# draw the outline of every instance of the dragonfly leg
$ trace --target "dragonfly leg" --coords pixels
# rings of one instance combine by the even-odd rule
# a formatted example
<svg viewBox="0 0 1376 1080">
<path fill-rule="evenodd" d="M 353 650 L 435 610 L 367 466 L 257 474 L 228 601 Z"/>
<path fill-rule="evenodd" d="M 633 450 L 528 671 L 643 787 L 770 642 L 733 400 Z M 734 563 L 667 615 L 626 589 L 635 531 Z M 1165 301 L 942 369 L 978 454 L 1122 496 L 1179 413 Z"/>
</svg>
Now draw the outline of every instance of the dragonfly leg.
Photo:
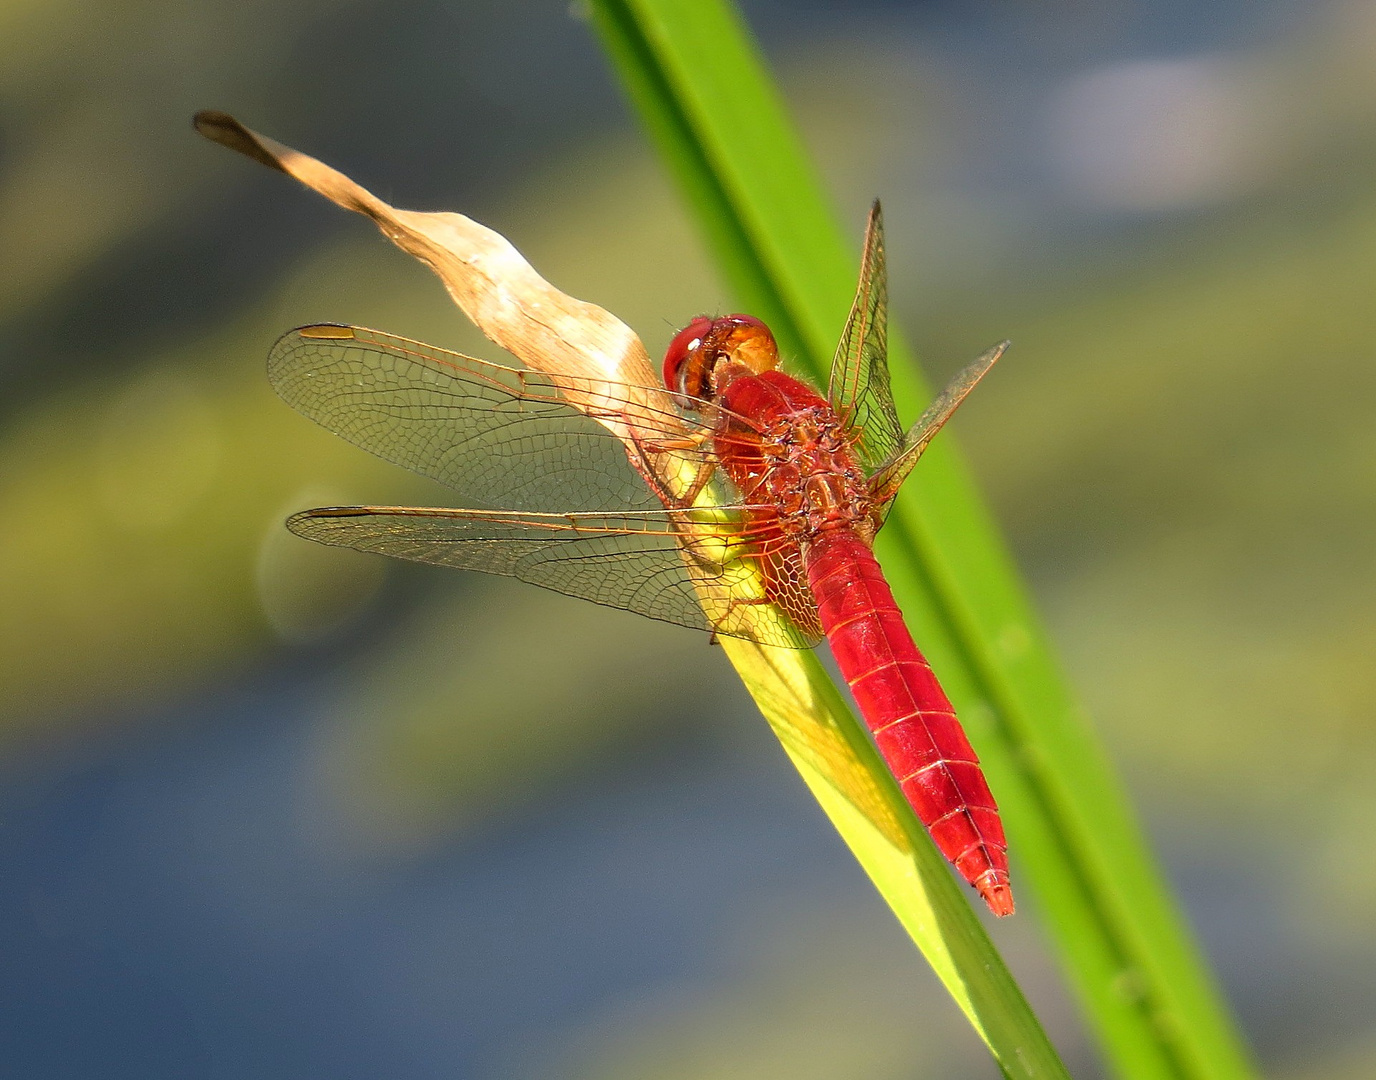
<svg viewBox="0 0 1376 1080">
<path fill-rule="evenodd" d="M 733 615 L 738 607 L 751 607 L 769 605 L 774 602 L 767 597 L 733 597 L 727 601 L 726 610 L 722 618 L 718 620 L 718 625 L 732 625 L 734 621 Z M 717 638 L 724 633 L 728 636 L 745 636 L 739 633 L 734 635 L 718 629 L 714 626 L 709 635 L 709 643 L 716 644 Z"/>
<path fill-rule="evenodd" d="M 710 463 L 704 463 L 699 469 L 697 475 L 687 491 L 676 502 L 680 508 L 688 508 L 693 506 L 711 478 L 715 471 L 715 466 Z"/>
<path fill-rule="evenodd" d="M 649 440 L 644 442 L 644 448 L 651 453 L 697 450 L 712 436 L 710 432 L 694 432 L 680 438 Z"/>
<path fill-rule="evenodd" d="M 679 439 L 643 440 L 637 436 L 633 441 L 637 452 L 632 462 L 657 496 L 667 507 L 675 509 L 690 509 L 715 472 L 715 465 L 709 462 L 699 462 L 698 470 L 686 493 L 677 496 L 666 487 L 661 477 L 663 470 L 655 460 L 658 456 L 679 451 L 696 451 L 710 435 L 696 434 Z"/>
</svg>

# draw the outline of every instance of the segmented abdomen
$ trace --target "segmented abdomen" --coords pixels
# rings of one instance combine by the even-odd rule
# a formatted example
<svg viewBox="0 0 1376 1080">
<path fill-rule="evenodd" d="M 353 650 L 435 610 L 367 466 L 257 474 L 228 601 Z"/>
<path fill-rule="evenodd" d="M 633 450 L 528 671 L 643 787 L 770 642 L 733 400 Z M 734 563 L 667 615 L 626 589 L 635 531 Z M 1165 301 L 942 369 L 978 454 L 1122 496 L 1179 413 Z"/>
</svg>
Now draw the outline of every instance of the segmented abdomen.
<svg viewBox="0 0 1376 1080">
<path fill-rule="evenodd" d="M 883 756 L 907 798 L 941 850 L 998 916 L 1013 912 L 1004 832 L 995 804 L 975 754 L 931 668 L 914 643 L 871 549 L 850 528 L 840 527 L 822 531 L 806 546 L 805 563 L 821 622 L 838 665 Z"/>
</svg>

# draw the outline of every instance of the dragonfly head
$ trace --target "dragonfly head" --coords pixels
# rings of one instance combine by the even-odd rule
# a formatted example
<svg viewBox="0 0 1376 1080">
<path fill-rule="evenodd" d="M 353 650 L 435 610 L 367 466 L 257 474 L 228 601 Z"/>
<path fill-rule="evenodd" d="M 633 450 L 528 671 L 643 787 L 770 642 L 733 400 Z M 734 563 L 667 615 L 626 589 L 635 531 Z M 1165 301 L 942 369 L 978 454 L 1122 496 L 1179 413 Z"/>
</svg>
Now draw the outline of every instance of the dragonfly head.
<svg viewBox="0 0 1376 1080">
<path fill-rule="evenodd" d="M 663 370 L 665 384 L 668 389 L 691 398 L 710 400 L 722 391 L 730 369 L 734 368 L 736 373 L 758 374 L 778 366 L 779 360 L 776 342 L 770 330 L 761 320 L 749 315 L 737 314 L 715 318 L 699 315 L 673 338 L 666 352 Z"/>
</svg>

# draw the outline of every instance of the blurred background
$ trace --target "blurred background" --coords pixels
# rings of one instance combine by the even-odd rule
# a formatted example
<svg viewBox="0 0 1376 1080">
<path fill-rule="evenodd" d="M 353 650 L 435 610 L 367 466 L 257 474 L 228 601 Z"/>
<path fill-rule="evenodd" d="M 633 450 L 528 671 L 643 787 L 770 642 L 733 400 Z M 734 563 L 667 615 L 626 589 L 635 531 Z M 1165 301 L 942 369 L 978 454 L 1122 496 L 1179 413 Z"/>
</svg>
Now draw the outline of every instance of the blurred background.
<svg viewBox="0 0 1376 1080">
<path fill-rule="evenodd" d="M 689 316 L 733 307 L 576 10 L 558 2 L 58 0 L 0 8 L 0 962 L 0 1070 L 13 1076 L 992 1078 L 996 1069 L 809 798 L 722 659 L 698 636 L 525 587 L 310 546 L 281 529 L 287 512 L 318 503 L 444 501 L 445 495 L 316 428 L 273 397 L 262 372 L 268 345 L 287 327 L 322 320 L 362 323 L 499 360 L 427 275 L 358 218 L 191 133 L 191 112 L 211 106 L 336 165 L 399 206 L 461 210 L 508 235 L 554 284 L 620 314 L 656 354 Z M 1081 696 L 1122 770 L 1184 906 L 1269 1077 L 1338 1080 L 1376 1076 L 1376 305 L 1376 3 L 1356 0 L 1060 3 L 749 0 L 744 4 L 857 244 L 869 199 L 885 198 L 894 312 L 934 384 L 1005 335 L 1016 347 L 953 425 L 1004 526 Z M 1023 892 L 1023 915 L 992 929 L 1077 1078 L 1102 1073 Z"/>
</svg>

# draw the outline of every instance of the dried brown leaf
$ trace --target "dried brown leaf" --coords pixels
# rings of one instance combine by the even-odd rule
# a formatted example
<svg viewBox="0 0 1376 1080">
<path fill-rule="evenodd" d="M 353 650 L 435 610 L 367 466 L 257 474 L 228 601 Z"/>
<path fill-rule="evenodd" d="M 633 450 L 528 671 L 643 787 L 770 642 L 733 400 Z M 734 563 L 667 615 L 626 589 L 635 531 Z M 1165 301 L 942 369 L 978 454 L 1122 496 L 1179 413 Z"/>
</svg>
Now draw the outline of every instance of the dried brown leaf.
<svg viewBox="0 0 1376 1080">
<path fill-rule="evenodd" d="M 202 111 L 193 120 L 199 134 L 289 175 L 342 207 L 369 216 L 388 239 L 432 268 L 462 310 L 486 336 L 529 366 L 553 376 L 571 403 L 596 417 L 623 439 L 634 440 L 637 416 L 626 410 L 624 390 L 617 395 L 618 407 L 611 416 L 595 386 L 604 381 L 640 388 L 629 400 L 653 412 L 662 428 L 663 413 L 672 411 L 642 342 L 628 326 L 601 307 L 568 296 L 543 279 L 505 237 L 461 214 L 452 212 L 416 212 L 394 208 L 343 174 L 316 159 L 248 129 L 227 113 Z"/>
</svg>

